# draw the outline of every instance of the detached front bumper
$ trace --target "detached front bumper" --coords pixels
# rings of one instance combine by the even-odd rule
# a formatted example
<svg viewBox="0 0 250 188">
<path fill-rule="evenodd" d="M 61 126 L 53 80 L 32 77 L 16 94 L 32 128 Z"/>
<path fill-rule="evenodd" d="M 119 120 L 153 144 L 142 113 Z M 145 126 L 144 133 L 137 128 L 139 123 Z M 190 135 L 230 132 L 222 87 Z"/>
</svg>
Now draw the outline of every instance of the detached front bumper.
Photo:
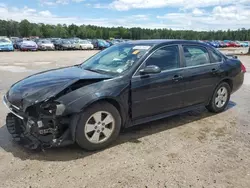
<svg viewBox="0 0 250 188">
<path fill-rule="evenodd" d="M 33 149 L 37 149 L 40 147 L 42 147 L 42 143 L 39 140 L 39 139 L 34 136 L 28 131 L 26 129 L 24 124 L 22 120 L 13 114 L 11 113 L 9 113 L 6 118 L 6 126 L 14 141 L 22 145 L 26 148 Z"/>
<path fill-rule="evenodd" d="M 10 112 L 20 119 L 23 120 L 24 120 L 24 116 L 19 114 L 18 114 L 20 110 L 20 108 L 14 105 L 13 105 L 10 103 L 9 102 L 7 99 L 6 95 L 4 95 L 3 99 L 3 103 L 7 108 Z"/>
<path fill-rule="evenodd" d="M 3 102 L 10 112 L 6 118 L 6 126 L 9 132 L 12 136 L 15 141 L 27 148 L 31 149 L 46 148 L 63 146 L 68 145 L 73 143 L 71 136 L 70 128 L 69 127 L 61 132 L 57 130 L 57 120 L 52 120 L 55 124 L 51 127 L 43 122 L 43 120 L 39 120 L 29 116 L 23 112 L 17 107 L 8 102 L 6 96 L 3 97 Z M 45 122 L 51 122 L 47 119 L 45 119 Z"/>
</svg>

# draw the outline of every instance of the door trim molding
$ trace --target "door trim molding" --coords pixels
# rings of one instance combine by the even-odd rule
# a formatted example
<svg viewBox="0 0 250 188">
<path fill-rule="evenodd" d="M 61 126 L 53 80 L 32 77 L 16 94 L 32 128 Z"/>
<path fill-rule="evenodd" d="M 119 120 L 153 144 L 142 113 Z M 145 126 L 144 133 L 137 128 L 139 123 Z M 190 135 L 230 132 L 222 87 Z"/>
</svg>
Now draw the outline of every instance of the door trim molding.
<svg viewBox="0 0 250 188">
<path fill-rule="evenodd" d="M 204 105 L 206 104 L 202 103 L 200 104 L 199 104 L 183 108 L 171 111 L 165 112 L 166 113 L 157 114 L 152 116 L 141 118 L 137 118 L 139 119 L 132 120 L 132 126 L 138 125 L 141 124 L 146 123 L 157 120 L 165 118 L 179 114 L 194 110 L 195 109 L 200 108 L 206 106 Z"/>
</svg>

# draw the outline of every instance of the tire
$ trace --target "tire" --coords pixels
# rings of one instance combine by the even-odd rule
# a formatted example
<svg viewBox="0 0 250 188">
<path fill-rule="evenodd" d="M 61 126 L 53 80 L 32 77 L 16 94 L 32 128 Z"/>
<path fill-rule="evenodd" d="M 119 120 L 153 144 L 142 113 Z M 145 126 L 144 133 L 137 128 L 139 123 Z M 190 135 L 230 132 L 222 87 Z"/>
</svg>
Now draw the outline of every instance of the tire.
<svg viewBox="0 0 250 188">
<path fill-rule="evenodd" d="M 209 104 L 205 107 L 209 110 L 208 111 L 215 113 L 219 113 L 223 111 L 224 111 L 227 106 L 230 99 L 231 89 L 228 83 L 224 82 L 221 82 L 216 88 L 211 99 Z M 223 92 L 220 91 L 224 91 L 225 88 L 226 94 L 222 94 Z M 218 92 L 221 93 L 220 97 L 218 93 Z"/>
<path fill-rule="evenodd" d="M 12 137 L 18 144 L 20 141 L 20 134 L 23 133 L 23 129 L 22 131 L 21 126 L 19 121 L 20 120 L 16 118 L 16 116 L 11 113 L 8 113 L 6 119 L 6 125 L 7 129 L 12 136 Z"/>
<path fill-rule="evenodd" d="M 92 105 L 85 110 L 81 115 L 80 119 L 78 122 L 76 129 L 76 143 L 82 148 L 90 151 L 103 149 L 107 147 L 109 145 L 118 137 L 121 127 L 121 118 L 120 114 L 116 108 L 112 105 L 109 103 L 105 102 L 101 102 Z M 107 122 L 111 121 L 111 123 L 104 125 L 105 120 Z M 100 119 L 97 122 L 96 119 Z M 96 118 L 92 117 L 95 115 Z M 108 115 L 110 117 L 107 119 Z M 107 136 L 104 135 L 109 135 Z"/>
</svg>

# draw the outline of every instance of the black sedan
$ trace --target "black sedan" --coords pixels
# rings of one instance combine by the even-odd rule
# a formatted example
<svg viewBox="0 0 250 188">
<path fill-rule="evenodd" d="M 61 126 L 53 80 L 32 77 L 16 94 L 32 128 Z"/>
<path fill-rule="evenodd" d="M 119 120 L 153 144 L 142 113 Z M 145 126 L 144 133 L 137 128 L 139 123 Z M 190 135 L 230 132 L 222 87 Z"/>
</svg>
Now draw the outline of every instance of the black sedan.
<svg viewBox="0 0 250 188">
<path fill-rule="evenodd" d="M 42 72 L 28 77 L 14 84 L 4 97 L 4 102 L 11 112 L 7 116 L 6 124 L 10 133 L 16 141 L 31 149 L 66 145 L 75 142 L 85 149 L 90 150 L 102 149 L 115 140 L 119 134 L 120 129 L 135 125 L 140 124 L 191 110 L 201 106 L 206 106 L 209 111 L 216 113 L 222 112 L 226 107 L 230 99 L 230 95 L 240 88 L 243 83 L 245 67 L 237 58 L 226 56 L 207 44 L 193 41 L 173 40 L 147 40 L 143 41 L 134 41 L 118 44 L 98 53 L 81 64 L 69 67 Z"/>
<path fill-rule="evenodd" d="M 70 40 L 64 39 L 60 39 L 62 40 L 57 40 L 54 42 L 53 43 L 55 47 L 56 50 L 70 50 L 74 49 L 74 46 Z"/>
</svg>

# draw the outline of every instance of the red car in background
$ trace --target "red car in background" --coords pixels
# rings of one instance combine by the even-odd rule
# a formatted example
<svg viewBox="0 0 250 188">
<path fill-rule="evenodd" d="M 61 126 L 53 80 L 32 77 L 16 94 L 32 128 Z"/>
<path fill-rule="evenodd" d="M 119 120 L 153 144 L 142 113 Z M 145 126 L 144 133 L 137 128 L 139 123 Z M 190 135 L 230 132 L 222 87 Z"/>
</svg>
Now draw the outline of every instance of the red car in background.
<svg viewBox="0 0 250 188">
<path fill-rule="evenodd" d="M 231 41 L 232 42 L 228 42 L 226 43 L 227 47 L 241 47 L 241 45 L 235 42 Z"/>
</svg>

